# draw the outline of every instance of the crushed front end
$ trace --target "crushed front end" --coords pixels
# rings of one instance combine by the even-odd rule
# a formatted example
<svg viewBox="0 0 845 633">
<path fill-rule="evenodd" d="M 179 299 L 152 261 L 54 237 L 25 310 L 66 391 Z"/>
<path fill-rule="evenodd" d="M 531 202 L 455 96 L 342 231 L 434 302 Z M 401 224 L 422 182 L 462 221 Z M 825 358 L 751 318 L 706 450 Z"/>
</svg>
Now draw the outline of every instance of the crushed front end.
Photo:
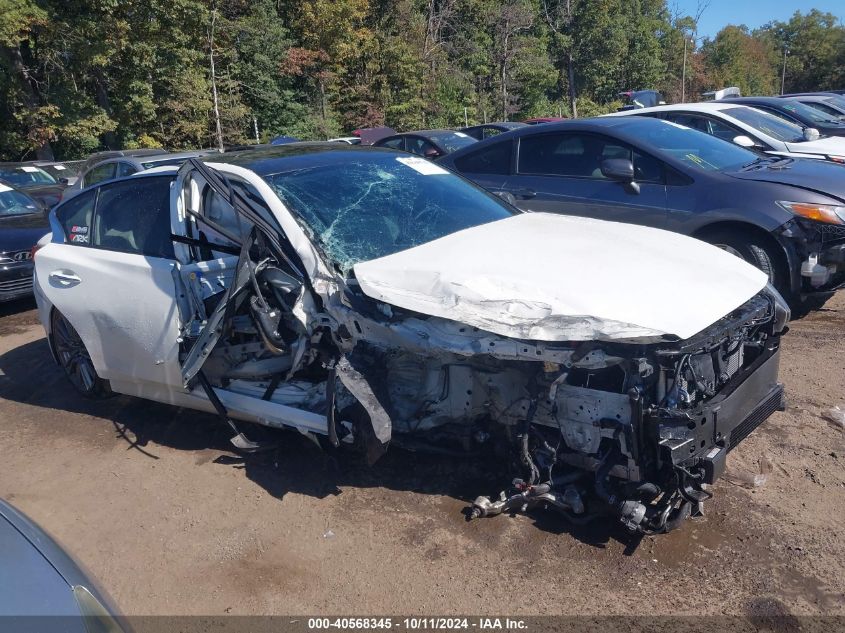
<svg viewBox="0 0 845 633">
<path fill-rule="evenodd" d="M 439 319 L 408 317 L 399 313 L 372 322 L 357 316 L 344 332 L 350 332 L 345 359 L 368 386 L 370 397 L 339 392 L 334 402 L 359 401 L 369 413 L 375 433 L 410 449 L 490 451 L 505 457 L 517 476 L 510 488 L 496 497 L 479 497 L 472 506 L 473 518 L 539 507 L 558 510 L 576 523 L 613 515 L 633 532 L 654 533 L 667 531 L 695 512 L 710 494 L 705 488 L 723 473 L 727 454 L 783 404 L 783 387 L 778 381 L 780 336 L 789 317 L 789 309 L 776 291 L 768 288 L 691 339 L 672 342 L 589 341 L 552 343 L 508 339 Z M 357 432 L 361 422 L 351 421 L 344 428 Z"/>
<path fill-rule="evenodd" d="M 784 390 L 778 379 L 780 336 L 790 313 L 776 292 L 763 293 L 691 339 L 667 345 L 658 344 L 641 348 L 606 347 L 602 352 L 619 358 L 619 364 L 593 368 L 563 367 L 547 374 L 548 393 L 536 400 L 536 410 L 523 427 L 520 450 L 527 475 L 494 500 L 480 496 L 473 505 L 473 517 L 538 506 L 556 508 L 576 521 L 612 513 L 632 532 L 651 533 L 666 532 L 700 510 L 700 503 L 710 496 L 705 485 L 714 483 L 724 471 L 727 454 L 773 413 L 784 408 Z"/>
</svg>

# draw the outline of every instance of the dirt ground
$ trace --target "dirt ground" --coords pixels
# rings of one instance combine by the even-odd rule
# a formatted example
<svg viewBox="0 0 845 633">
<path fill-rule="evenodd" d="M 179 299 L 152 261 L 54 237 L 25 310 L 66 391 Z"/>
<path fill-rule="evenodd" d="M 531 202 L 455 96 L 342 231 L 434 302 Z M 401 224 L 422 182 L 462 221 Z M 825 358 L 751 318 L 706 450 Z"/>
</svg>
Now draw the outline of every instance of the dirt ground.
<svg viewBox="0 0 845 633">
<path fill-rule="evenodd" d="M 486 478 L 483 464 L 393 451 L 372 470 L 327 458 L 302 435 L 284 432 L 281 449 L 244 460 L 232 452 L 214 417 L 125 397 L 92 403 L 77 396 L 53 362 L 31 303 L 0 304 L 0 494 L 35 519 L 87 566 L 126 614 L 547 614 L 845 614 L 845 432 L 822 417 L 823 410 L 845 401 L 845 293 L 840 293 L 825 309 L 794 323 L 785 340 L 781 374 L 789 395 L 789 410 L 776 414 L 730 456 L 729 477 L 719 483 L 703 517 L 668 535 L 634 540 L 612 525 L 575 529 L 549 513 L 466 522 L 462 511 L 477 494 L 493 494 L 502 482 Z M 748 484 L 762 470 L 767 475 L 762 486 Z"/>
</svg>

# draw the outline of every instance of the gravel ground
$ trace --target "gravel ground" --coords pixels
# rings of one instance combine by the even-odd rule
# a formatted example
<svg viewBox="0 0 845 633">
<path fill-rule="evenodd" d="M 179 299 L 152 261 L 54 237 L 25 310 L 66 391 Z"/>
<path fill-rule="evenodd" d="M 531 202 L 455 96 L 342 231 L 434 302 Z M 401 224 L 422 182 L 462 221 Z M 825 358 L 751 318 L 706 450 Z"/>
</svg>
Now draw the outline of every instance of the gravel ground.
<svg viewBox="0 0 845 633">
<path fill-rule="evenodd" d="M 845 293 L 840 293 L 826 308 L 792 324 L 784 344 L 781 373 L 789 395 L 789 410 L 776 414 L 732 453 L 727 477 L 718 484 L 703 516 L 669 535 L 633 540 L 613 525 L 574 529 L 553 515 L 499 517 L 466 523 L 462 511 L 471 499 L 499 487 L 482 464 L 392 451 L 373 469 L 330 459 L 300 434 L 284 432 L 280 449 L 244 460 L 229 450 L 227 438 L 214 417 L 125 397 L 92 403 L 77 396 L 53 363 L 31 302 L 0 305 L 0 495 L 34 518 L 92 571 L 123 611 L 131 615 L 186 614 L 620 614 L 845 615 L 845 431 L 821 417 L 826 408 L 845 402 Z M 751 484 L 756 474 L 765 474 L 763 485 Z"/>
</svg>

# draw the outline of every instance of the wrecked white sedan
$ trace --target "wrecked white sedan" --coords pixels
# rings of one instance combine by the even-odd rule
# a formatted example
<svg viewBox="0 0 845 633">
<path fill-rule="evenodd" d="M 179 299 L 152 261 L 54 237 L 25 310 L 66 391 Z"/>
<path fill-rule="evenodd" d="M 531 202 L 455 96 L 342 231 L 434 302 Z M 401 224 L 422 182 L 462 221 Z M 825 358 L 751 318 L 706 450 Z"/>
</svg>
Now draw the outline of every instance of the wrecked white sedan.
<svg viewBox="0 0 845 633">
<path fill-rule="evenodd" d="M 574 522 L 615 515 L 630 531 L 666 532 L 696 511 L 725 467 L 726 454 L 784 403 L 778 379 L 779 342 L 790 312 L 763 273 L 731 255 L 697 240 L 650 228 L 556 215 L 526 214 L 428 161 L 395 151 L 324 144 L 296 144 L 187 163 L 177 172 L 140 175 L 95 186 L 58 206 L 52 215 L 52 240 L 35 254 L 37 302 L 53 353 L 76 389 L 92 398 L 118 392 L 219 414 L 241 451 L 261 448 L 236 427 L 236 420 L 298 430 L 325 445 L 362 450 L 372 462 L 392 443 L 417 450 L 491 452 L 518 469 L 519 478 L 500 496 L 475 500 L 472 517 L 539 507 L 558 510 Z"/>
</svg>

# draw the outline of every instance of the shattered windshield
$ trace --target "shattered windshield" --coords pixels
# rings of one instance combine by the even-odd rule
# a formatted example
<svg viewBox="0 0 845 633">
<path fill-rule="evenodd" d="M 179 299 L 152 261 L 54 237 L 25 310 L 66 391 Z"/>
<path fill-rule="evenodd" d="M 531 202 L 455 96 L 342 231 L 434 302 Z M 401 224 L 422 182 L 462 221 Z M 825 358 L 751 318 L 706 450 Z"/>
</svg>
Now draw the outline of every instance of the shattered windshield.
<svg viewBox="0 0 845 633">
<path fill-rule="evenodd" d="M 343 271 L 348 272 L 356 263 L 389 255 L 445 236 L 460 230 L 505 218 L 517 212 L 487 193 L 440 167 L 421 158 L 389 152 L 371 152 L 345 153 L 340 157 L 317 154 L 306 157 L 297 169 L 263 176 L 265 180 L 288 208 L 298 216 L 316 242 Z"/>
</svg>

